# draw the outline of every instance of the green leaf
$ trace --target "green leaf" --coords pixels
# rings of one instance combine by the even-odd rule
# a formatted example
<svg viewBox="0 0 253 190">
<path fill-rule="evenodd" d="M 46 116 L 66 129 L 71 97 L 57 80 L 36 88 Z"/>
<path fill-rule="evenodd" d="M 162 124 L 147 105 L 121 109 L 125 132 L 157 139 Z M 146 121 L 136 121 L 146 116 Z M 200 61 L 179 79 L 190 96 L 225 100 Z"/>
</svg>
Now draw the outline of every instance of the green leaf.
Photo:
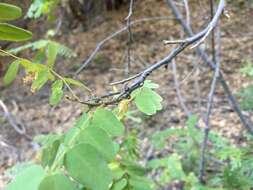
<svg viewBox="0 0 253 190">
<path fill-rule="evenodd" d="M 35 18 L 35 19 L 40 17 L 41 16 L 43 12 L 43 7 L 47 4 L 43 1 L 39 0 L 34 0 L 29 9 L 28 8 L 27 17 L 31 18 Z"/>
<path fill-rule="evenodd" d="M 22 13 L 22 11 L 19 7 L 9 4 L 4 3 L 0 3 L 0 20 L 4 21 L 8 21 L 17 19 L 17 18 L 21 17 Z"/>
<path fill-rule="evenodd" d="M 57 105 L 61 100 L 63 96 L 63 92 L 62 87 L 63 89 L 63 84 L 62 80 L 57 80 L 52 84 L 51 91 L 52 89 L 52 93 L 49 99 L 50 104 L 53 105 Z"/>
<path fill-rule="evenodd" d="M 45 84 L 48 80 L 49 78 L 49 73 L 46 69 L 45 71 L 39 72 L 37 78 L 33 81 L 31 89 L 32 92 L 34 92 L 41 89 Z"/>
<path fill-rule="evenodd" d="M 64 78 L 64 79 L 68 84 L 73 85 L 77 87 L 80 87 L 85 89 L 86 90 L 91 91 L 89 88 L 79 81 L 77 80 L 75 80 L 71 78 Z"/>
<path fill-rule="evenodd" d="M 91 145 L 96 148 L 101 155 L 108 161 L 112 161 L 115 157 L 116 153 L 115 153 L 113 141 L 111 139 L 108 135 L 103 129 L 96 127 L 92 126 L 94 127 L 88 127 L 81 132 L 78 139 L 78 142 L 82 143 L 86 143 Z"/>
<path fill-rule="evenodd" d="M 17 61 L 12 62 L 9 67 L 3 79 L 4 83 L 4 85 L 8 85 L 12 83 L 15 79 L 17 75 L 19 68 L 20 63 L 19 60 L 15 60 Z"/>
<path fill-rule="evenodd" d="M 249 85 L 241 89 L 240 90 L 237 94 L 237 95 L 240 99 L 240 105 L 243 110 L 248 111 L 252 110 L 253 108 L 253 97 L 252 99 L 253 93 L 253 85 Z"/>
<path fill-rule="evenodd" d="M 202 139 L 202 135 L 201 131 L 196 128 L 196 125 L 198 121 L 198 117 L 195 115 L 193 115 L 189 117 L 186 123 L 189 135 L 193 140 L 194 142 L 198 144 L 201 143 Z"/>
<path fill-rule="evenodd" d="M 0 40 L 11 41 L 17 41 L 15 42 L 27 40 L 31 38 L 32 37 L 32 33 L 28 31 L 18 27 L 5 23 L 0 23 Z"/>
<path fill-rule="evenodd" d="M 145 81 L 143 86 L 151 89 L 155 89 L 159 87 L 159 85 L 155 83 L 154 84 L 151 80 L 147 80 Z"/>
<path fill-rule="evenodd" d="M 43 147 L 42 154 L 42 159 L 41 157 L 43 167 L 47 166 L 51 166 L 53 163 L 57 154 L 57 152 L 60 146 L 61 141 L 60 140 L 56 140 L 51 144 L 49 145 L 44 148 Z"/>
<path fill-rule="evenodd" d="M 173 180 L 180 180 L 185 177 L 185 174 L 182 168 L 181 160 L 180 159 L 179 155 L 175 154 L 171 155 L 168 159 L 168 168 L 170 176 Z"/>
<path fill-rule="evenodd" d="M 145 174 L 145 168 L 139 164 L 133 161 L 127 160 L 122 160 L 121 163 L 125 168 L 128 174 L 135 176 L 144 176 Z"/>
<path fill-rule="evenodd" d="M 58 45 L 55 43 L 51 42 L 48 44 L 47 55 L 47 64 L 50 68 L 54 68 L 53 67 L 55 63 L 58 51 L 57 52 Z"/>
<path fill-rule="evenodd" d="M 152 115 L 156 113 L 158 111 L 162 109 L 162 104 L 161 106 L 162 98 L 162 97 L 155 92 L 149 88 L 145 87 L 142 88 L 137 90 L 136 90 L 133 95 L 135 97 L 134 101 L 138 109 L 142 112 L 148 115 Z"/>
<path fill-rule="evenodd" d="M 47 46 L 50 41 L 48 40 L 38 40 L 34 42 L 31 42 L 27 44 L 14 48 L 9 49 L 8 52 L 14 54 L 16 54 L 24 50 L 28 49 L 32 49 L 33 51 L 36 50 L 40 50 Z"/>
<path fill-rule="evenodd" d="M 83 112 L 82 116 L 76 121 L 75 126 L 76 128 L 80 128 L 80 129 L 85 127 L 89 120 L 88 114 L 85 112 Z"/>
<path fill-rule="evenodd" d="M 126 187 L 127 183 L 127 180 L 124 178 L 119 181 L 115 182 L 112 188 L 112 190 L 122 190 Z"/>
<path fill-rule="evenodd" d="M 92 125 L 99 127 L 105 130 L 109 135 L 114 136 L 118 136 L 123 135 L 124 131 L 124 127 L 123 125 L 114 114 L 110 111 L 106 109 L 98 108 L 95 112 L 93 116 Z"/>
<path fill-rule="evenodd" d="M 65 166 L 70 176 L 74 178 L 77 181 L 82 184 L 86 187 L 95 190 L 108 190 L 109 186 L 112 182 L 112 174 L 106 163 L 106 162 L 103 158 L 97 151 L 94 147 L 88 144 L 83 143 L 78 145 L 68 151 L 65 158 Z"/>
<path fill-rule="evenodd" d="M 169 158 L 164 157 L 166 158 L 159 158 L 151 160 L 147 163 L 147 168 L 155 170 L 156 169 L 162 168 L 166 168 L 167 167 L 168 159 Z"/>
<path fill-rule="evenodd" d="M 65 175 L 61 174 L 54 174 L 56 175 L 48 176 L 41 182 L 41 183 L 38 190 L 77 190 L 74 183 L 68 178 Z"/>
<path fill-rule="evenodd" d="M 18 174 L 13 181 L 9 184 L 7 186 L 5 190 L 37 190 L 41 181 L 42 181 L 45 176 L 45 172 L 41 166 L 37 165 L 33 165 L 29 167 L 28 167 Z"/>
<path fill-rule="evenodd" d="M 150 185 L 150 181 L 143 177 L 139 177 L 135 176 L 135 177 L 130 178 L 129 182 L 132 187 L 133 190 L 152 190 Z"/>
</svg>

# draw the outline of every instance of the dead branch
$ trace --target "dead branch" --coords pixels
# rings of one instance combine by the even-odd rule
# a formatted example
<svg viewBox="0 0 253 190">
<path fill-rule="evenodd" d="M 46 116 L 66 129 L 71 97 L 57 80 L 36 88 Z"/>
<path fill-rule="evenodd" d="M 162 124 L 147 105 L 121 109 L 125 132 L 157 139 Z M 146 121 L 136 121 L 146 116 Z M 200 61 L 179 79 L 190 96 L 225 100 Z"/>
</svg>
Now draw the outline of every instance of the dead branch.
<svg viewBox="0 0 253 190">
<path fill-rule="evenodd" d="M 249 123 L 244 116 L 241 111 L 239 105 L 237 101 L 233 95 L 221 71 L 220 71 L 218 80 L 221 84 L 223 88 L 225 93 L 226 93 L 231 104 L 235 112 L 236 112 L 240 119 L 243 125 L 248 131 L 252 136 L 253 134 L 253 128 L 251 124 L 252 123 Z M 167 0 L 167 2 L 173 13 L 178 21 L 181 25 L 185 31 L 189 36 L 194 36 L 192 29 L 188 26 L 187 25 L 183 19 L 182 15 L 181 14 L 177 8 L 172 0 Z M 201 59 L 209 65 L 211 69 L 215 70 L 216 68 L 215 62 L 214 64 L 213 61 L 209 59 L 209 57 L 205 51 L 199 47 L 197 47 L 196 50 L 197 54 L 199 55 Z"/>
</svg>

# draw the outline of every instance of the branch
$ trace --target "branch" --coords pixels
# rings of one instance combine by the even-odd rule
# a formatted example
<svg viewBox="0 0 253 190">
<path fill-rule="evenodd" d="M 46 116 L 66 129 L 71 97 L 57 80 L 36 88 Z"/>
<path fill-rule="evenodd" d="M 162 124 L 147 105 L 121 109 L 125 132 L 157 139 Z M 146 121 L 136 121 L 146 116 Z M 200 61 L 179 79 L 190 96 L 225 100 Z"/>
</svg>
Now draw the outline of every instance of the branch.
<svg viewBox="0 0 253 190">
<path fill-rule="evenodd" d="M 125 20 L 126 20 L 127 24 L 128 37 L 127 48 L 127 58 L 126 73 L 127 77 L 129 74 L 130 67 L 131 61 L 131 44 L 133 40 L 133 38 L 131 28 L 131 24 L 130 26 L 131 21 L 131 17 L 133 13 L 133 8 L 134 0 L 130 0 L 129 11 L 128 15 Z"/>
<path fill-rule="evenodd" d="M 87 67 L 91 62 L 102 47 L 109 41 L 120 34 L 126 31 L 127 31 L 128 27 L 126 26 L 122 28 L 111 34 L 104 39 L 98 43 L 96 47 L 86 60 L 85 60 L 81 63 L 81 67 L 74 73 L 74 78 L 78 76 L 77 75 L 83 71 L 83 69 Z M 129 26 L 132 26 L 137 25 L 144 22 L 148 22 L 156 20 L 164 20 L 173 19 L 170 17 L 151 17 L 149 18 L 145 18 L 130 22 Z"/>
<path fill-rule="evenodd" d="M 7 107 L 1 99 L 0 100 L 0 108 L 1 106 L 4 112 L 4 116 L 7 120 L 9 123 L 13 128 L 16 132 L 22 135 L 25 135 L 26 134 L 26 130 L 24 124 L 20 122 L 19 123 L 18 125 L 16 121 L 15 120 L 15 119 L 11 113 L 11 111 L 10 113 Z"/>
<path fill-rule="evenodd" d="M 248 131 L 252 136 L 253 134 L 253 128 L 251 124 L 249 123 L 248 122 L 242 113 L 239 106 L 237 101 L 233 95 L 226 81 L 225 80 L 223 75 L 221 71 L 220 70 L 219 77 L 219 81 L 221 84 L 224 90 L 227 95 L 230 102 L 235 112 L 236 112 L 240 119 L 243 125 Z M 192 29 L 185 23 L 181 14 L 175 5 L 172 1 L 173 0 L 167 0 L 168 5 L 169 5 L 172 10 L 174 15 L 185 31 L 189 36 L 193 36 L 194 35 Z M 196 49 L 197 54 L 201 57 L 201 59 L 205 62 L 214 70 L 216 69 L 216 65 L 210 60 L 208 56 L 204 50 L 198 47 Z"/>
</svg>

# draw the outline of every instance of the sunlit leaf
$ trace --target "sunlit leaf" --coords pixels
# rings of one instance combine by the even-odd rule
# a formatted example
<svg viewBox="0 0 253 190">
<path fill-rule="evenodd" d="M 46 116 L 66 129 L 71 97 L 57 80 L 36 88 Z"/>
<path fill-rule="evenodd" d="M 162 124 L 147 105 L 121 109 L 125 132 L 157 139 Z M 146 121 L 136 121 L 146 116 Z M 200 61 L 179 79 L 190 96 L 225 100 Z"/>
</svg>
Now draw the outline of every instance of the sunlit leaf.
<svg viewBox="0 0 253 190">
<path fill-rule="evenodd" d="M 17 19 L 17 18 L 21 17 L 22 13 L 22 11 L 19 7 L 9 4 L 4 3 L 0 3 L 0 20 L 4 21 L 8 21 Z"/>
<path fill-rule="evenodd" d="M 31 38 L 32 37 L 32 33 L 28 31 L 18 27 L 5 23 L 0 23 L 0 40 L 9 41 L 17 41 L 15 42 L 27 40 Z"/>
</svg>

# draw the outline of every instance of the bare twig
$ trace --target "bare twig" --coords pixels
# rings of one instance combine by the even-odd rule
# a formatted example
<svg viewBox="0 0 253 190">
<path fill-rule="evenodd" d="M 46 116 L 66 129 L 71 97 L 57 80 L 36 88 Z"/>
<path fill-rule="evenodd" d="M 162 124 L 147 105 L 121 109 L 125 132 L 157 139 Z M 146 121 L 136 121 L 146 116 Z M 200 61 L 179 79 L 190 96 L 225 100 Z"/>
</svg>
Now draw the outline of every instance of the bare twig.
<svg viewBox="0 0 253 190">
<path fill-rule="evenodd" d="M 216 68 L 214 74 L 211 86 L 211 89 L 208 98 L 207 111 L 205 121 L 206 126 L 204 130 L 204 136 L 203 141 L 201 145 L 201 148 L 200 153 L 201 151 L 200 159 L 199 178 L 200 182 L 204 183 L 205 166 L 206 164 L 205 153 L 206 153 L 208 137 L 211 127 L 209 124 L 209 118 L 211 114 L 212 105 L 213 103 L 213 99 L 220 71 L 220 53 L 217 52 L 220 52 L 221 43 L 220 40 L 220 31 L 218 27 L 217 29 L 217 36 L 215 36 L 216 32 L 214 29 L 212 33 L 212 38 L 211 42 L 212 44 L 212 52 L 213 60 L 216 64 Z M 215 2 L 213 0 L 209 0 L 210 4 L 211 16 L 212 19 L 213 15 Z M 216 44 L 218 45 L 218 49 L 216 52 Z"/>
<path fill-rule="evenodd" d="M 188 47 L 192 45 L 202 39 L 208 33 L 209 33 L 210 29 L 213 29 L 217 23 L 219 19 L 225 5 L 225 4 L 224 0 L 220 0 L 218 8 L 212 20 L 205 29 L 193 36 L 185 40 L 184 41 L 184 42 L 179 44 L 179 46 L 172 50 L 166 57 L 145 69 L 145 70 L 140 72 L 140 76 L 129 86 L 125 86 L 123 90 L 116 96 L 113 96 L 113 99 L 107 101 L 103 101 L 101 97 L 95 100 L 97 101 L 93 102 L 95 101 L 88 101 L 82 103 L 92 106 L 105 105 L 117 103 L 118 102 L 129 97 L 132 92 L 138 88 L 142 87 L 146 78 L 152 73 L 156 70 L 163 66 L 167 66 L 174 58 Z"/>
<path fill-rule="evenodd" d="M 22 135 L 25 135 L 26 134 L 26 130 L 24 124 L 20 121 L 17 123 L 16 119 L 13 116 L 9 111 L 7 107 L 1 99 L 0 101 L 0 105 L 2 108 L 4 112 L 4 116 L 7 120 L 9 123 L 13 128 L 16 132 Z"/>
<path fill-rule="evenodd" d="M 190 27 L 191 22 L 190 15 L 189 4 L 188 0 L 183 0 L 184 2 L 185 9 L 186 15 L 186 22 L 189 27 Z"/>
<path fill-rule="evenodd" d="M 94 50 L 89 56 L 88 58 L 81 63 L 81 67 L 74 73 L 74 78 L 85 68 L 86 68 L 88 64 L 92 61 L 101 48 L 109 41 L 120 34 L 126 31 L 127 31 L 128 27 L 126 26 L 124 26 L 124 27 L 111 34 L 97 44 L 96 48 Z M 140 24 L 140 23 L 153 21 L 160 20 L 167 20 L 172 18 L 170 17 L 151 17 L 149 18 L 145 18 L 134 21 L 131 21 L 129 25 L 132 26 Z"/>
<path fill-rule="evenodd" d="M 213 18 L 205 29 L 198 33 L 192 37 L 187 38 L 182 40 L 174 40 L 172 41 L 168 40 L 163 42 L 166 44 L 180 44 L 189 42 L 193 40 L 192 38 L 199 38 L 199 40 L 190 48 L 192 49 L 196 47 L 202 43 L 212 31 L 215 27 L 216 26 L 218 21 L 219 21 L 219 18 L 222 13 L 225 6 L 225 0 L 220 0 L 218 8 L 216 13 Z M 185 25 L 188 27 L 190 26 Z M 170 0 L 167 1 L 170 2 Z"/>
<path fill-rule="evenodd" d="M 139 73 L 135 75 L 130 77 L 129 78 L 114 82 L 110 83 L 110 85 L 116 85 L 123 84 L 132 80 L 140 76 L 142 73 Z"/>
<path fill-rule="evenodd" d="M 127 48 L 127 59 L 126 72 L 126 76 L 129 76 L 129 73 L 131 61 L 131 44 L 133 40 L 133 38 L 131 28 L 131 24 L 130 26 L 131 21 L 131 17 L 133 13 L 133 8 L 134 0 L 130 0 L 129 11 L 128 15 L 125 20 L 126 20 L 127 24 L 128 37 Z"/>
<path fill-rule="evenodd" d="M 185 103 L 185 101 L 183 97 L 182 96 L 179 84 L 177 77 L 177 71 L 175 59 L 173 59 L 172 62 L 172 70 L 174 82 L 177 95 L 179 101 L 182 108 L 185 113 L 186 113 L 187 117 L 190 117 L 192 115 L 188 108 L 187 107 Z"/>
</svg>

